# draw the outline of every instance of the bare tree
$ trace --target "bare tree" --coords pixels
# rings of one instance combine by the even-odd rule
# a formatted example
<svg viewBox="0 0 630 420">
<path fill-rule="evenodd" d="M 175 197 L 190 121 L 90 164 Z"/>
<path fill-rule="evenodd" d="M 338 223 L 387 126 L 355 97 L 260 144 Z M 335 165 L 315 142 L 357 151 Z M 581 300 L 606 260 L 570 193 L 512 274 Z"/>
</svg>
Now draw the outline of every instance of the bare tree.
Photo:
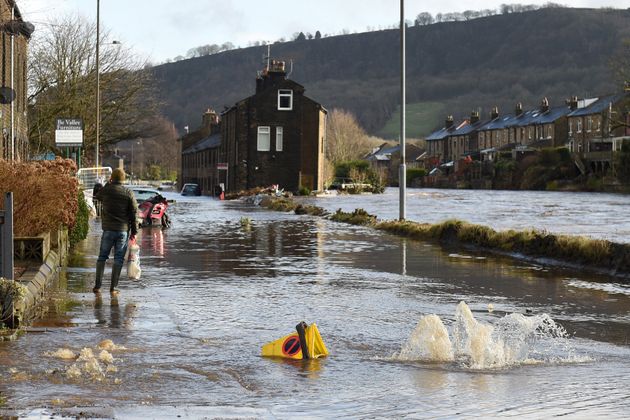
<svg viewBox="0 0 630 420">
<path fill-rule="evenodd" d="M 36 33 L 31 42 L 29 62 L 29 136 L 34 150 L 39 151 L 54 148 L 56 118 L 64 117 L 82 118 L 84 123 L 84 145 L 88 159 L 94 155 L 96 132 L 96 35 L 95 24 L 79 16 L 67 16 L 56 20 Z M 156 98 L 154 81 L 150 70 L 144 69 L 145 62 L 134 56 L 131 50 L 120 44 L 113 45 L 107 31 L 101 33 L 101 44 L 99 62 L 100 67 L 101 115 L 101 143 L 105 145 L 127 138 L 137 137 L 153 130 L 150 118 L 157 114 L 160 105 Z"/>
<path fill-rule="evenodd" d="M 359 125 L 354 115 L 349 112 L 339 109 L 333 109 L 328 116 L 327 133 L 327 141 L 326 156 L 328 160 L 334 164 L 342 162 L 361 158 L 370 151 L 370 143 L 367 134 Z"/>
<path fill-rule="evenodd" d="M 421 26 L 433 24 L 434 22 L 433 16 L 428 12 L 420 12 L 416 17 L 415 22 L 414 22 L 416 26 Z"/>
</svg>

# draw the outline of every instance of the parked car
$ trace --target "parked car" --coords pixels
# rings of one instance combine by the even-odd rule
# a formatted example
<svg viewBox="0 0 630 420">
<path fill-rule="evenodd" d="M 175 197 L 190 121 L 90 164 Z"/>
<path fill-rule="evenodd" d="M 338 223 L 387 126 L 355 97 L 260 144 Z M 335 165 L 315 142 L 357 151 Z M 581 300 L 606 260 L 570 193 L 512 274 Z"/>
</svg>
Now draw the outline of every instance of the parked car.
<svg viewBox="0 0 630 420">
<path fill-rule="evenodd" d="M 181 191 L 181 195 L 186 196 L 200 196 L 201 194 L 201 190 L 198 184 L 190 183 L 185 183 Z"/>
<path fill-rule="evenodd" d="M 138 209 L 137 213 L 138 223 L 141 227 L 148 226 L 155 226 L 170 227 L 170 222 L 167 212 L 168 206 L 168 200 L 152 187 L 140 186 L 130 186 L 129 189 L 133 192 L 138 204 Z"/>
</svg>

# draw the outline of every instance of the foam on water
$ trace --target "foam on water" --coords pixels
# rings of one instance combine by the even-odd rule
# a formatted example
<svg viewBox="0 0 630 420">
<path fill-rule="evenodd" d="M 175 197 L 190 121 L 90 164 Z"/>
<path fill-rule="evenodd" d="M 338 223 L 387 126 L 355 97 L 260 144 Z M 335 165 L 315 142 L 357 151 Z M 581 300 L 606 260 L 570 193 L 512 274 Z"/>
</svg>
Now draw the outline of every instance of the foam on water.
<svg viewBox="0 0 630 420">
<path fill-rule="evenodd" d="M 428 362 L 454 362 L 472 369 L 493 369 L 528 364 L 568 362 L 582 362 L 588 359 L 576 357 L 565 329 L 556 323 L 546 314 L 531 316 L 525 316 L 521 314 L 510 314 L 500 319 L 493 325 L 477 321 L 467 304 L 461 301 L 456 309 L 455 320 L 449 331 L 438 315 L 428 315 L 421 318 L 417 326 L 399 352 L 394 355 L 394 359 L 407 361 L 414 360 Z"/>
</svg>

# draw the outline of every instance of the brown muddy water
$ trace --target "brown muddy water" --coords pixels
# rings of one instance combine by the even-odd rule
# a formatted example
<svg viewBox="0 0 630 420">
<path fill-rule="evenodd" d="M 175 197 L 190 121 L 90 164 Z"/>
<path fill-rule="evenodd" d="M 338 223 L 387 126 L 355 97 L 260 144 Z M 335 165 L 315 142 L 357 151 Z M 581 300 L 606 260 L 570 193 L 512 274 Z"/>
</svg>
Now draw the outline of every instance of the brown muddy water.
<svg viewBox="0 0 630 420">
<path fill-rule="evenodd" d="M 122 279 L 122 294 L 115 300 L 105 293 L 100 299 L 91 294 L 99 232 L 98 225 L 62 275 L 46 316 L 15 342 L 0 342 L 0 414 L 29 418 L 72 416 L 134 418 L 218 417 L 225 418 L 379 418 L 510 417 L 542 418 L 550 416 L 623 418 L 630 412 L 630 287 L 614 279 L 441 248 L 319 218 L 271 212 L 239 202 L 221 202 L 202 197 L 189 198 L 175 197 L 178 201 L 172 208 L 173 227 L 168 230 L 145 229 L 141 238 L 142 280 Z M 301 362 L 260 358 L 261 345 L 287 334 L 302 320 L 316 323 L 330 352 L 329 358 Z"/>
</svg>

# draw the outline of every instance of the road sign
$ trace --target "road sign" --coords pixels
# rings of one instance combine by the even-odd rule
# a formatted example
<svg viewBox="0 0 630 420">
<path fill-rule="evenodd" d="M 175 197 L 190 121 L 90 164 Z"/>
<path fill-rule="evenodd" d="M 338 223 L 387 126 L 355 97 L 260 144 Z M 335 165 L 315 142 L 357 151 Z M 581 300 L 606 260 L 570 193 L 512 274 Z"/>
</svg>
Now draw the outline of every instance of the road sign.
<svg viewBox="0 0 630 420">
<path fill-rule="evenodd" d="M 228 163 L 217 163 L 217 169 L 220 170 L 228 170 Z"/>
<path fill-rule="evenodd" d="M 79 147 L 83 145 L 83 121 L 79 118 L 58 118 L 56 121 L 55 142 L 57 147 Z"/>
</svg>

